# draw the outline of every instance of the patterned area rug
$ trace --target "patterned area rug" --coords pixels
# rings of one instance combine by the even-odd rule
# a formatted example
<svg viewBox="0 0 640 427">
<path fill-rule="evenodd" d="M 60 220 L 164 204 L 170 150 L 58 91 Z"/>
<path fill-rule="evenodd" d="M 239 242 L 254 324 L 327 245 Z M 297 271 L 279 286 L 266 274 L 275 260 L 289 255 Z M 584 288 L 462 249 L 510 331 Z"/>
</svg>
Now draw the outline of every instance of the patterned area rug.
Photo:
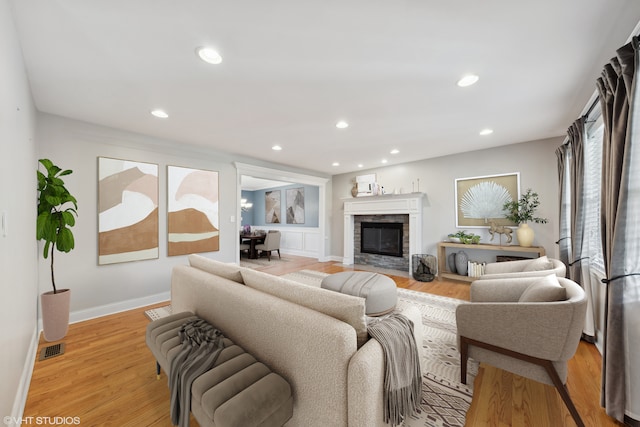
<svg viewBox="0 0 640 427">
<path fill-rule="evenodd" d="M 272 266 L 278 263 L 289 262 L 289 260 L 284 257 L 279 258 L 276 251 L 271 256 L 270 262 L 267 257 L 261 257 L 257 259 L 250 259 L 243 256 L 240 260 L 240 266 L 247 268 L 256 269 L 269 266 Z"/>
<path fill-rule="evenodd" d="M 402 289 L 398 289 L 398 307 L 409 305 L 417 306 L 422 314 L 423 330 L 423 358 L 422 362 L 423 384 L 422 399 L 419 413 L 404 422 L 402 427 L 461 427 L 465 425 L 466 414 L 471 404 L 473 392 L 472 386 L 478 370 L 478 363 L 469 360 L 467 386 L 459 382 L 460 372 L 459 355 L 456 344 L 455 308 L 463 301 L 455 299 Z M 328 274 L 309 270 L 302 270 L 298 272 L 286 274 L 282 277 L 319 288 L 321 280 Z M 145 315 L 151 319 L 163 317 L 171 313 L 171 307 L 167 306 L 145 311 Z"/>
<path fill-rule="evenodd" d="M 145 311 L 145 315 L 152 321 L 170 315 L 172 312 L 171 307 L 172 306 L 169 305 L 157 308 L 148 310 Z"/>
</svg>

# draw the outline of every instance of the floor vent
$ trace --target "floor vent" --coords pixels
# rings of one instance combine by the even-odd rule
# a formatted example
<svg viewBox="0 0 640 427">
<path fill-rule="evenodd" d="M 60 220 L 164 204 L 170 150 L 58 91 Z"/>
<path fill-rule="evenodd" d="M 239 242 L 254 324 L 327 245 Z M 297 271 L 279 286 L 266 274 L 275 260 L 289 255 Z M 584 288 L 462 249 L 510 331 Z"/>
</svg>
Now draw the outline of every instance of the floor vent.
<svg viewBox="0 0 640 427">
<path fill-rule="evenodd" d="M 53 344 L 42 349 L 40 355 L 39 360 L 45 360 L 64 354 L 64 343 Z"/>
</svg>

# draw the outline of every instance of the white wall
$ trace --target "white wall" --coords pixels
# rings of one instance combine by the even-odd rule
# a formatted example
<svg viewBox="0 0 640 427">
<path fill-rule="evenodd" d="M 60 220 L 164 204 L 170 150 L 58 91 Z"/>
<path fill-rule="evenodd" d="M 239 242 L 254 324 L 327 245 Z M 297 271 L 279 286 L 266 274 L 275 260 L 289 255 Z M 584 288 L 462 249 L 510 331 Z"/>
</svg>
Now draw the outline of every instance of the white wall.
<svg viewBox="0 0 640 427">
<path fill-rule="evenodd" d="M 35 150 L 35 110 L 26 76 L 19 44 L 8 0 L 0 0 L 0 57 L 2 61 L 0 68 L 0 157 L 0 214 L 5 211 L 7 225 L 6 236 L 0 231 L 0 291 L 2 295 L 0 313 L 0 416 L 20 417 L 22 413 L 22 401 L 25 397 L 32 363 L 35 352 L 36 334 L 37 272 L 37 258 L 35 234 L 36 161 Z"/>
<path fill-rule="evenodd" d="M 56 252 L 55 265 L 56 283 L 58 287 L 72 289 L 71 312 L 71 322 L 169 298 L 171 267 L 186 262 L 186 256 L 167 257 L 166 232 L 166 170 L 168 165 L 219 171 L 220 220 L 220 251 L 212 252 L 204 255 L 225 262 L 234 262 L 238 223 L 231 223 L 230 218 L 236 214 L 236 171 L 231 159 L 218 155 L 172 146 L 169 142 L 51 115 L 38 113 L 38 156 L 49 158 L 57 165 L 64 169 L 72 169 L 73 173 L 65 178 L 65 182 L 78 201 L 78 219 L 73 230 L 76 241 L 75 251 L 65 254 Z M 97 262 L 97 157 L 107 157 L 154 163 L 159 165 L 159 259 L 148 260 L 99 266 Z M 41 260 L 39 287 L 41 292 L 51 289 L 50 279 L 47 274 L 49 266 L 48 260 Z"/>
<path fill-rule="evenodd" d="M 558 253 L 556 245 L 558 230 L 558 188 L 555 149 L 563 142 L 563 137 L 559 137 L 425 160 L 333 176 L 331 224 L 331 257 L 343 257 L 343 225 L 342 221 L 344 198 L 351 198 L 352 179 L 357 175 L 373 173 L 377 174 L 377 180 L 389 193 L 402 188 L 405 192 L 418 191 L 426 193 L 423 217 L 423 253 L 436 255 L 436 244 L 445 238 L 449 233 L 456 232 L 454 188 L 456 178 L 461 178 L 519 172 L 521 192 L 530 187 L 540 195 L 541 206 L 538 212 L 539 216 L 545 217 L 550 221 L 546 224 L 532 224 L 536 234 L 534 245 L 544 246 L 548 255 L 556 257 Z M 482 235 L 483 243 L 497 243 L 498 237 L 492 242 L 486 228 L 478 229 L 467 227 L 467 231 Z M 483 253 L 473 254 L 478 259 L 482 259 Z"/>
</svg>

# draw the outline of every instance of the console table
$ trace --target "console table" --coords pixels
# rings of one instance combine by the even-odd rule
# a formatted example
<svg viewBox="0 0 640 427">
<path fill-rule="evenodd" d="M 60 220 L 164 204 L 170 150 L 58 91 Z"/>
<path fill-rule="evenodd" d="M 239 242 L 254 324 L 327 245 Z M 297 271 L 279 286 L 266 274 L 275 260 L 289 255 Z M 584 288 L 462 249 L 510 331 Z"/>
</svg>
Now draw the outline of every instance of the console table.
<svg viewBox="0 0 640 427">
<path fill-rule="evenodd" d="M 463 281 L 471 282 L 477 279 L 477 277 L 464 276 L 448 272 L 446 248 L 474 250 L 485 250 L 507 252 L 514 252 L 529 253 L 536 254 L 538 258 L 545 255 L 545 247 L 537 246 L 526 247 L 513 245 L 481 244 L 468 244 L 449 242 L 440 242 L 437 246 L 438 270 L 438 279 L 446 278 Z"/>
</svg>

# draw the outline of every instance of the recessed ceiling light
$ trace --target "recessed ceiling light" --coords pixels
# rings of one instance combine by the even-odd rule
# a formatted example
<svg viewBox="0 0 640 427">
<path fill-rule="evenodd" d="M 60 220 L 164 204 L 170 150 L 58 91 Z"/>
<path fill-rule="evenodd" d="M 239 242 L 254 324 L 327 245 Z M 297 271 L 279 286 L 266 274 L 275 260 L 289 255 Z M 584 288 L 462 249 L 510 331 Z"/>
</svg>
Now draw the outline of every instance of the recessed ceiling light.
<svg viewBox="0 0 640 427">
<path fill-rule="evenodd" d="M 208 63 L 216 65 L 222 63 L 222 58 L 220 54 L 215 50 L 211 48 L 203 47 L 198 47 L 196 50 L 197 55 L 204 61 Z"/>
<path fill-rule="evenodd" d="M 336 167 L 340 165 L 340 163 L 338 162 L 334 162 L 333 161 L 332 166 Z"/>
<path fill-rule="evenodd" d="M 349 125 L 346 121 L 340 120 L 342 121 L 338 121 L 335 126 L 340 129 L 344 129 L 348 127 Z"/>
<path fill-rule="evenodd" d="M 484 136 L 489 135 L 493 133 L 493 130 L 488 128 L 482 130 L 478 133 L 482 136 Z"/>
<path fill-rule="evenodd" d="M 397 149 L 392 149 L 390 152 L 390 154 L 398 154 L 400 151 Z"/>
<path fill-rule="evenodd" d="M 283 148 L 279 145 L 274 145 L 273 147 L 272 145 L 272 150 L 277 151 L 281 151 L 282 149 Z"/>
<path fill-rule="evenodd" d="M 151 111 L 151 114 L 156 117 L 165 119 L 169 117 L 169 116 L 165 111 L 158 109 L 156 109 Z"/>
<path fill-rule="evenodd" d="M 475 84 L 479 79 L 480 78 L 476 75 L 467 75 L 463 77 L 456 84 L 460 87 L 466 87 Z"/>
<path fill-rule="evenodd" d="M 361 164 L 358 164 L 357 167 L 359 168 L 361 168 L 365 165 Z"/>
<path fill-rule="evenodd" d="M 389 161 L 387 159 L 383 159 L 382 158 L 381 163 L 385 164 Z"/>
</svg>

